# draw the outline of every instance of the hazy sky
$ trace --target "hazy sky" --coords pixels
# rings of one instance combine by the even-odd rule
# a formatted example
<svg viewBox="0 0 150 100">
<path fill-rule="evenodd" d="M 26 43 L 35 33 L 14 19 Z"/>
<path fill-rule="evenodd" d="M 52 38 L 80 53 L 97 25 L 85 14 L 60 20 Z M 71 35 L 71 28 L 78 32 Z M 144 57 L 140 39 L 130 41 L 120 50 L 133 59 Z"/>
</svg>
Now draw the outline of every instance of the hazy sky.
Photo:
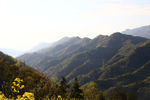
<svg viewBox="0 0 150 100">
<path fill-rule="evenodd" d="M 123 31 L 124 29 L 137 27 L 150 24 L 150 0 L 0 0 L 0 48 L 10 48 L 20 50 L 24 50 L 28 49 L 37 44 L 41 42 L 50 42 L 55 41 L 65 36 L 75 36 L 88 37 L 92 38 L 100 34 L 111 34 L 117 31 Z"/>
</svg>

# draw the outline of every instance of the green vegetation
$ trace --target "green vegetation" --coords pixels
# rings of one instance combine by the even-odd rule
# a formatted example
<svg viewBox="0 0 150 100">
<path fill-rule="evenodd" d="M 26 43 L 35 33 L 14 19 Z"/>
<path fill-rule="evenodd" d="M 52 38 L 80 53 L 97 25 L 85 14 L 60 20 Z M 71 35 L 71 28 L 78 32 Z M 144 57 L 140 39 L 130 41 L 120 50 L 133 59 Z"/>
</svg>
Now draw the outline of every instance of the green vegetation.
<svg viewBox="0 0 150 100">
<path fill-rule="evenodd" d="M 11 58 L 8 56 L 2 53 L 0 54 L 6 57 L 0 57 L 0 68 L 1 73 L 0 82 L 1 82 L 0 87 L 0 99 L 3 100 L 35 100 L 33 99 L 38 100 L 62 100 L 105 100 L 105 97 L 106 98 L 102 91 L 101 92 L 98 88 L 98 86 L 95 82 L 91 82 L 87 84 L 88 85 L 83 88 L 80 88 L 79 82 L 77 78 L 75 78 L 73 82 L 69 85 L 65 78 L 66 77 L 62 77 L 60 81 L 60 82 L 55 81 L 51 79 L 49 79 L 43 75 L 28 67 L 20 62 L 19 67 L 17 63 L 18 61 L 13 58 Z M 9 61 L 6 59 L 9 58 Z M 106 99 L 106 100 L 110 100 L 108 99 Z"/>
<path fill-rule="evenodd" d="M 76 37 L 69 39 L 63 43 L 39 52 L 24 55 L 19 58 L 26 63 L 32 67 L 43 73 L 42 74 L 33 69 L 29 67 L 24 63 L 0 52 L 0 89 L 1 97 L 8 98 L 17 98 L 18 94 L 22 97 L 25 92 L 32 93 L 36 100 L 46 99 L 59 100 L 94 100 L 135 100 L 149 100 L 150 80 L 150 45 L 150 41 L 144 38 L 125 35 L 120 33 L 116 33 L 109 36 L 99 36 L 91 40 L 87 38 L 82 38 Z M 16 78 L 20 78 L 20 85 L 17 85 L 17 82 L 13 83 Z M 58 77 L 58 80 L 52 78 L 54 77 Z"/>
<path fill-rule="evenodd" d="M 103 92 L 98 89 L 98 85 L 94 82 L 92 81 L 87 84 L 86 85 L 85 87 L 84 85 L 84 95 L 86 98 L 86 100 L 105 100 L 104 95 L 103 97 Z"/>
<path fill-rule="evenodd" d="M 107 65 L 111 65 L 115 63 L 117 61 L 126 56 L 138 45 L 147 41 L 147 39 L 139 37 L 137 37 L 126 35 L 119 33 L 115 33 L 110 36 L 105 36 L 101 35 L 91 40 L 87 38 L 83 38 L 75 37 L 71 38 L 65 42 L 61 44 L 51 47 L 35 53 L 28 54 L 22 55 L 22 56 L 18 58 L 26 62 L 28 65 L 36 69 L 40 72 L 45 74 L 46 76 L 51 77 L 57 77 L 60 81 L 61 76 L 65 76 L 68 80 L 71 80 L 76 77 L 80 77 L 80 75 L 84 76 L 94 70 L 96 70 Z M 86 81 L 88 80 L 84 80 L 82 81 Z"/>
</svg>

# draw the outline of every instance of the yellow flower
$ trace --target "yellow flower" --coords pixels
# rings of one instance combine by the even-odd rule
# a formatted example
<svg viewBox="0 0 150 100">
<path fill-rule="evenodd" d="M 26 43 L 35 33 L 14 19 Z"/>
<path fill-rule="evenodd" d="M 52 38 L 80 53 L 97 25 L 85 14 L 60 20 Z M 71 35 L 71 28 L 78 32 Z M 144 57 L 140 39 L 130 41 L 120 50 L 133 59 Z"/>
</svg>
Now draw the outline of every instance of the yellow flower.
<svg viewBox="0 0 150 100">
<path fill-rule="evenodd" d="M 14 89 L 13 92 L 18 93 L 21 91 Z"/>
<path fill-rule="evenodd" d="M 2 92 L 0 90 L 0 100 L 8 100 Z"/>
<path fill-rule="evenodd" d="M 22 100 L 26 99 L 24 100 L 34 100 L 34 94 L 29 92 L 26 92 L 24 93 L 22 98 L 25 98 L 23 99 Z"/>
<path fill-rule="evenodd" d="M 61 98 L 60 94 L 59 96 L 58 94 L 58 98 Z"/>
<path fill-rule="evenodd" d="M 16 84 L 17 87 L 21 87 L 20 86 L 19 82 L 18 84 Z"/>
<path fill-rule="evenodd" d="M 12 86 L 10 87 L 13 89 L 16 87 Z"/>
<path fill-rule="evenodd" d="M 21 95 L 17 95 L 17 99 L 20 99 L 21 97 Z"/>
<path fill-rule="evenodd" d="M 24 81 L 19 78 L 17 78 L 13 81 L 15 82 L 12 82 L 12 86 L 11 87 L 13 90 L 13 92 L 17 93 L 21 92 L 19 90 L 24 88 L 24 85 L 20 85 L 22 84 L 20 83 Z"/>
<path fill-rule="evenodd" d="M 15 88 L 13 91 L 16 92 L 17 92 Z"/>
<path fill-rule="evenodd" d="M 24 85 L 23 85 L 19 88 L 22 89 L 24 88 Z"/>
<path fill-rule="evenodd" d="M 13 85 L 16 85 L 16 82 L 13 82 Z"/>
<path fill-rule="evenodd" d="M 20 80 L 20 78 L 15 78 L 17 79 L 13 80 L 19 82 Z"/>
<path fill-rule="evenodd" d="M 23 80 L 19 78 L 16 78 L 14 81 L 19 83 L 23 82 Z"/>
</svg>

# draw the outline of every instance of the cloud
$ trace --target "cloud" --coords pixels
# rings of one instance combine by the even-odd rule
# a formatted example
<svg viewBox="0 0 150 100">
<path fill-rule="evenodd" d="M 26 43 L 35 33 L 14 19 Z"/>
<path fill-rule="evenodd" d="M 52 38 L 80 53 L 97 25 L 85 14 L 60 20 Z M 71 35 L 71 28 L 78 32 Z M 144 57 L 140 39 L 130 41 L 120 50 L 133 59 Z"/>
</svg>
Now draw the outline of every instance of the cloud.
<svg viewBox="0 0 150 100">
<path fill-rule="evenodd" d="M 105 16 L 103 17 L 107 16 L 110 17 L 114 17 L 118 16 L 116 17 L 129 16 L 150 16 L 150 6 L 142 7 L 144 6 L 134 5 L 129 5 L 113 4 L 106 4 L 104 5 L 100 5 L 102 6 L 98 7 L 98 10 L 94 11 L 89 11 L 89 12 L 84 14 L 83 16 L 86 17 L 94 17 Z"/>
</svg>

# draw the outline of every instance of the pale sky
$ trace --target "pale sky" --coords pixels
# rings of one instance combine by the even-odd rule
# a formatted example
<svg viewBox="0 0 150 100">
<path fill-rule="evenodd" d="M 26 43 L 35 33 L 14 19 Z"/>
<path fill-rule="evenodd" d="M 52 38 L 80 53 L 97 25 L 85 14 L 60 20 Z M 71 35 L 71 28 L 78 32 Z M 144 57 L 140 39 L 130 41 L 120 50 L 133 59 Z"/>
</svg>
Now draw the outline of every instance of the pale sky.
<svg viewBox="0 0 150 100">
<path fill-rule="evenodd" d="M 100 34 L 108 35 L 118 31 L 122 31 L 128 28 L 133 28 L 145 25 L 150 25 L 150 0 L 0 0 L 0 48 L 9 48 L 17 50 L 28 50 L 33 46 L 41 42 L 52 42 L 57 40 L 65 36 L 73 36 L 88 37 L 93 38 Z"/>
</svg>

